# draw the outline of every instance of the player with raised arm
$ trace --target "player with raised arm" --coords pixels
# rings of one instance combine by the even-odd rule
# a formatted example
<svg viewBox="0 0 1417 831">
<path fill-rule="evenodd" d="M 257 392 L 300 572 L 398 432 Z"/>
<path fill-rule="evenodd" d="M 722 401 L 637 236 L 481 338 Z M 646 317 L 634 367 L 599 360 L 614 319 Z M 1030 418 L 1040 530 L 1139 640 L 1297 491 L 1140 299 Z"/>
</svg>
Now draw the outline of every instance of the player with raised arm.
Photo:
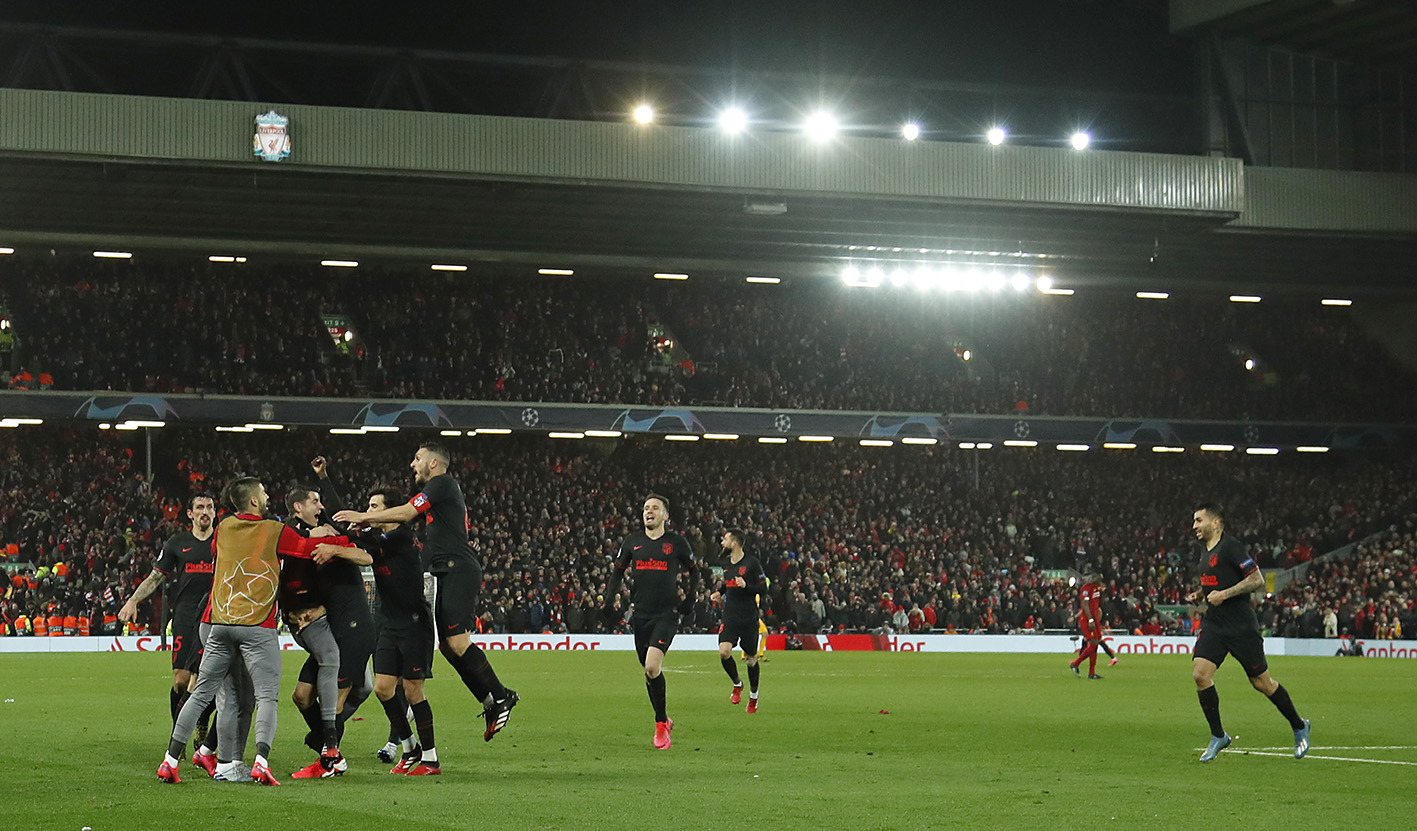
<svg viewBox="0 0 1417 831">
<path fill-rule="evenodd" d="M 198 627 L 211 590 L 215 548 L 213 540 L 216 511 L 214 499 L 210 495 L 199 494 L 191 497 L 187 514 L 192 523 L 190 530 L 179 531 L 167 540 L 152 570 L 118 612 L 118 619 L 128 624 L 136 620 L 138 604 L 147 599 L 169 578 L 176 578 L 175 590 L 170 595 L 172 630 L 171 656 L 173 681 L 170 696 L 171 717 L 174 724 L 193 687 L 195 671 L 201 659 L 202 646 Z M 210 710 L 202 712 L 197 728 L 197 745 L 205 739 Z"/>
<path fill-rule="evenodd" d="M 166 754 L 156 774 L 162 782 L 179 783 L 179 755 L 194 730 L 198 715 L 210 704 L 230 672 L 233 661 L 242 660 L 251 678 L 257 703 L 254 724 L 258 753 L 250 775 L 259 785 L 281 785 L 270 771 L 268 760 L 276 728 L 281 659 L 276 622 L 276 605 L 280 584 L 280 557 L 306 558 L 323 563 L 351 546 L 345 537 L 330 537 L 326 529 L 316 529 L 320 539 L 306 538 L 276 520 L 264 519 L 269 497 L 263 484 L 253 477 L 240 477 L 227 486 L 224 498 L 235 512 L 216 528 L 213 588 L 202 621 L 211 624 L 210 636 L 205 645 L 196 688 L 179 713 Z"/>
<path fill-rule="evenodd" d="M 735 705 L 740 703 L 743 685 L 731 652 L 735 645 L 740 645 L 748 671 L 750 690 L 746 713 L 757 713 L 759 690 L 760 666 L 758 645 L 761 621 L 757 598 L 767 591 L 768 581 L 760 562 L 754 556 L 744 553 L 744 532 L 730 527 L 722 532 L 721 548 L 728 553 L 722 585 L 714 590 L 710 598 L 715 604 L 722 600 L 722 627 L 719 637 L 719 653 L 723 667 L 733 684 L 730 700 Z"/>
<path fill-rule="evenodd" d="M 413 775 L 437 775 L 441 773 L 437 756 L 432 712 L 425 693 L 425 680 L 431 678 L 435 638 L 432 613 L 425 598 L 420 550 L 412 524 L 387 522 L 357 530 L 357 541 L 374 557 L 373 570 L 379 598 L 377 643 L 374 653 L 374 693 L 381 702 L 391 726 L 391 735 L 402 755 L 390 773 Z M 366 508 L 372 513 L 404 502 L 381 487 L 370 492 Z M 343 502 L 331 483 L 328 489 L 331 507 L 343 510 Z M 407 714 L 410 704 L 417 729 L 417 742 Z M 324 482 L 324 458 L 315 459 Z M 396 694 L 402 688 L 404 696 Z"/>
<path fill-rule="evenodd" d="M 484 741 L 489 741 L 505 727 L 520 696 L 500 682 L 484 651 L 471 640 L 471 633 L 476 628 L 477 606 L 482 584 L 482 567 L 468 540 L 466 506 L 461 488 L 448 471 L 450 455 L 443 445 L 430 441 L 420 446 L 410 466 L 421 491 L 405 504 L 362 512 L 346 510 L 335 513 L 334 520 L 357 525 L 410 522 L 421 515 L 426 518 L 423 560 L 437 582 L 435 617 L 440 651 L 457 672 L 468 690 L 483 704 Z"/>
<path fill-rule="evenodd" d="M 643 531 L 631 534 L 623 542 L 615 559 L 605 597 L 603 612 L 608 620 L 619 621 L 618 596 L 626 570 L 632 571 L 631 601 L 633 608 L 631 619 L 638 659 L 644 671 L 646 686 L 655 716 L 654 748 L 669 749 L 673 724 L 666 711 L 666 685 L 662 668 L 664 657 L 677 631 L 681 615 L 691 613 L 697 586 L 697 569 L 692 551 L 683 536 L 668 530 L 669 500 L 653 492 L 645 498 L 642 509 Z M 682 598 L 678 582 L 681 570 L 688 581 Z"/>
<path fill-rule="evenodd" d="M 1211 728 L 1211 740 L 1199 760 L 1208 763 L 1233 742 L 1221 723 L 1218 694 L 1214 686 L 1214 672 L 1229 654 L 1240 662 L 1254 688 L 1267 696 L 1292 727 L 1295 759 L 1303 758 L 1309 750 L 1310 722 L 1298 715 L 1287 690 L 1270 677 L 1258 620 L 1249 599 L 1250 593 L 1264 586 L 1264 576 L 1239 539 L 1225 533 L 1223 512 L 1215 503 L 1201 503 L 1193 513 L 1193 530 L 1203 546 L 1200 568 L 1200 587 L 1187 595 L 1188 603 L 1207 605 L 1200 634 L 1193 650 L 1193 675 L 1201 708 Z"/>
</svg>

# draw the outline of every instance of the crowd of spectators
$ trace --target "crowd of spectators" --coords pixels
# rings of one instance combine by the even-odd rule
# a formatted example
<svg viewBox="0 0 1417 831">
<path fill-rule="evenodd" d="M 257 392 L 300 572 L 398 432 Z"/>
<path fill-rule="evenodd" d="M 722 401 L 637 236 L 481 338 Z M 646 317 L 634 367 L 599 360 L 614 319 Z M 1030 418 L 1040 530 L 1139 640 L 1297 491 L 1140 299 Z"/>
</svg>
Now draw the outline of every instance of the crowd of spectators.
<svg viewBox="0 0 1417 831">
<path fill-rule="evenodd" d="M 469 534 L 485 566 L 484 623 L 491 632 L 598 631 L 609 565 L 620 540 L 636 526 L 643 495 L 652 489 L 670 496 L 675 526 L 710 566 L 718 562 L 717 530 L 728 525 L 746 530 L 773 583 L 762 604 L 770 627 L 785 632 L 916 630 L 1011 632 L 1068 628 L 1076 606 L 1076 589 L 1048 575 L 1051 570 L 1100 571 L 1104 577 L 1104 614 L 1111 626 L 1132 631 L 1183 633 L 1186 619 L 1162 612 L 1183 602 L 1195 553 L 1190 510 L 1203 497 L 1229 506 L 1228 523 L 1264 568 L 1282 566 L 1303 546 L 1320 553 L 1392 526 L 1408 529 L 1398 548 L 1411 552 L 1412 460 L 1404 455 L 1331 454 L 1321 457 L 1090 455 L 1080 457 L 1036 449 L 968 452 L 948 447 L 874 448 L 733 443 L 671 446 L 647 437 L 572 443 L 515 435 L 448 439 L 468 505 Z M 255 475 L 266 481 L 276 507 L 289 487 L 313 481 L 308 459 L 325 455 L 337 490 L 355 505 L 376 484 L 412 492 L 409 463 L 420 438 L 414 435 L 333 436 L 320 428 L 236 436 L 194 427 L 169 427 L 155 433 L 153 484 L 139 477 L 124 443 L 135 435 L 41 427 L 0 435 L 5 487 L 0 543 L 15 542 L 20 558 L 45 566 L 67 563 L 66 581 L 10 592 L 10 607 L 76 602 L 89 610 L 123 600 L 148 572 L 158 545 L 180 522 L 180 505 L 195 491 L 214 492 L 236 475 Z M 1366 549 L 1350 565 L 1311 569 L 1309 579 L 1346 598 L 1356 590 L 1377 606 L 1362 622 L 1401 616 L 1410 603 L 1410 554 L 1370 563 L 1377 554 Z M 1278 618 L 1308 601 L 1293 590 L 1269 604 Z M 708 632 L 716 616 L 702 598 L 690 627 Z M 1385 568 L 1396 592 L 1368 596 Z M 1283 632 L 1288 617 L 1268 623 Z"/>
<path fill-rule="evenodd" d="M 105 623 L 114 628 L 118 605 L 149 571 L 162 542 L 176 530 L 178 514 L 151 485 L 134 461 L 133 451 L 123 443 L 90 428 L 44 429 L 41 435 L 0 430 L 0 545 L 16 569 L 6 573 L 7 584 L 1 609 L 8 624 L 22 615 L 32 620 L 39 616 L 86 620 L 97 633 Z"/>
<path fill-rule="evenodd" d="M 1382 639 L 1409 639 L 1417 637 L 1417 559 L 1413 556 L 1417 546 L 1417 525 L 1410 519 L 1355 546 L 1349 557 L 1328 559 L 1312 563 L 1302 576 L 1286 585 L 1277 596 L 1267 599 L 1260 611 L 1262 626 L 1274 634 L 1290 637 Z"/>
<path fill-rule="evenodd" d="M 385 266 L 333 270 L 290 265 L 14 261 L 5 263 L 0 295 L 14 320 L 24 372 L 53 388 L 482 400 L 973 413 L 1029 413 L 1078 416 L 1377 422 L 1412 422 L 1417 416 L 1410 373 L 1361 328 L 1350 310 L 1277 297 L 1255 306 L 1197 297 L 1145 302 L 1099 290 L 1067 298 L 1015 292 L 970 294 L 842 287 L 834 283 L 771 287 L 704 280 L 685 283 L 609 278 L 489 276 Z M 348 320 L 356 339 L 338 347 L 324 327 L 329 314 Z"/>
</svg>

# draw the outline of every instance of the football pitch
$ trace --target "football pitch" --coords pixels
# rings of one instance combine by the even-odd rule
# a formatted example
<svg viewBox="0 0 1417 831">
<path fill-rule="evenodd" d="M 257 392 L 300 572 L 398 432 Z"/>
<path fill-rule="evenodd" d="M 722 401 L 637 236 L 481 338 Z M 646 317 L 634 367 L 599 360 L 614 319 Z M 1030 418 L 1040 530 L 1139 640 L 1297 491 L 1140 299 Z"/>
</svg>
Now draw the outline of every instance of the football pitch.
<svg viewBox="0 0 1417 831">
<path fill-rule="evenodd" d="M 1125 656 L 1097 682 L 1072 676 L 1062 656 L 863 653 L 773 653 L 763 668 L 761 710 L 750 716 L 728 701 L 729 684 L 713 652 L 670 652 L 666 662 L 674 745 L 665 752 L 651 748 L 652 714 L 633 653 L 491 653 L 498 674 L 523 696 L 506 731 L 484 744 L 479 709 L 441 658 L 429 687 L 443 776 L 394 777 L 372 755 L 384 742 L 388 724 L 375 698 L 366 703 L 342 742 L 351 770 L 338 780 L 291 781 L 287 775 L 312 759 L 301 743 L 305 726 L 288 699 L 302 652 L 286 654 L 279 728 L 271 760 L 283 787 L 215 783 L 185 760 L 182 785 L 163 785 L 154 776 L 170 731 L 166 653 L 0 655 L 8 788 L 0 826 L 15 831 L 243 828 L 622 829 L 1074 829 L 1248 825 L 1284 828 L 1392 827 L 1410 822 L 1417 769 L 1417 662 L 1399 659 L 1275 658 L 1271 670 L 1313 724 L 1313 749 L 1305 761 L 1293 760 L 1289 726 L 1230 661 L 1216 674 L 1226 726 L 1237 742 L 1211 764 L 1196 762 L 1209 734 L 1196 701 L 1187 656 Z"/>
</svg>

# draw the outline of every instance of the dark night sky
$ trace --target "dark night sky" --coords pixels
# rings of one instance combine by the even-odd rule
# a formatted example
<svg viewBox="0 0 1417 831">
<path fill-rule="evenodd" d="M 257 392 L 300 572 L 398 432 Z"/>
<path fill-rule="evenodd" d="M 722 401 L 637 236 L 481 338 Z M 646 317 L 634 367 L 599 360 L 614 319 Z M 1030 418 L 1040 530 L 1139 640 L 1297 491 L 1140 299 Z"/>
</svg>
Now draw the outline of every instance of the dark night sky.
<svg viewBox="0 0 1417 831">
<path fill-rule="evenodd" d="M 508 54 L 649 62 L 722 68 L 902 77 L 959 82 L 1012 84 L 1181 95 L 1190 90 L 1189 45 L 1166 31 L 1166 0 L 775 0 L 523 0 L 519 2 L 310 3 L 226 4 L 193 15 L 192 8 L 216 3 L 66 2 L 62 0 L 10 0 L 0 7 L 0 20 L 102 28 L 217 33 L 255 37 L 464 50 Z"/>
</svg>

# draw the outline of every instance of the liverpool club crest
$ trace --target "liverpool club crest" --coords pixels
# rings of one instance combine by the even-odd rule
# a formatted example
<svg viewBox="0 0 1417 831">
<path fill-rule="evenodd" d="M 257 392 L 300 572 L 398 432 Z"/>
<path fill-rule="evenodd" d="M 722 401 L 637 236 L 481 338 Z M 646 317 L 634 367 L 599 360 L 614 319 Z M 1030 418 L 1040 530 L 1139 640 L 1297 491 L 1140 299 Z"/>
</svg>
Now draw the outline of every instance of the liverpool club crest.
<svg viewBox="0 0 1417 831">
<path fill-rule="evenodd" d="M 291 141 L 289 133 L 289 118 L 278 114 L 272 110 L 255 117 L 256 132 L 253 137 L 253 154 L 265 161 L 276 162 L 290 157 Z"/>
</svg>

